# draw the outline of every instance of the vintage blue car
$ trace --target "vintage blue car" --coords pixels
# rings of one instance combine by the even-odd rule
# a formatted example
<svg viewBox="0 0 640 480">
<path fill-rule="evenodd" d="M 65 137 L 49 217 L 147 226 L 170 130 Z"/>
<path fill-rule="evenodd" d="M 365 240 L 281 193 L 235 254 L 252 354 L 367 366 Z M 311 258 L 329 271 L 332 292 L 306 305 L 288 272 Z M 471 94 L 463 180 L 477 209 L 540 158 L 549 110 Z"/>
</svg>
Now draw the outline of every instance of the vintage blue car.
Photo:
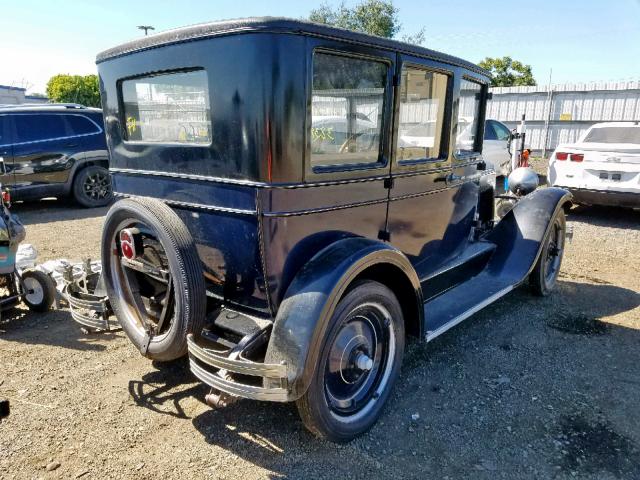
<svg viewBox="0 0 640 480">
<path fill-rule="evenodd" d="M 119 199 L 109 211 L 104 225 L 102 251 L 103 272 L 110 303 L 127 335 L 146 357 L 164 362 L 189 354 L 192 373 L 213 388 L 206 401 L 218 407 L 239 398 L 297 403 L 302 420 L 310 431 L 334 441 L 347 441 L 367 430 L 377 420 L 399 374 L 407 338 L 433 339 L 526 281 L 542 296 L 553 290 L 563 254 L 568 191 L 554 188 L 541 189 L 523 197 L 501 221 L 495 222 L 494 203 L 495 174 L 483 161 L 481 153 L 489 79 L 486 72 L 470 62 L 413 45 L 300 21 L 275 18 L 256 18 L 195 25 L 145 37 L 100 53 L 97 59 L 114 190 Z"/>
</svg>

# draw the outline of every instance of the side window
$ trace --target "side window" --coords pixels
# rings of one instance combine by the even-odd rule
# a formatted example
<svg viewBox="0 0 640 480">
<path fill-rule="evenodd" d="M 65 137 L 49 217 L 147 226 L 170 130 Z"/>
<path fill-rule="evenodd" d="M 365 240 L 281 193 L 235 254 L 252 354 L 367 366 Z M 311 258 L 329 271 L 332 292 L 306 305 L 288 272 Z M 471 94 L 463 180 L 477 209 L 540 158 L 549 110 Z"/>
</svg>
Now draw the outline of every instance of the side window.
<svg viewBox="0 0 640 480">
<path fill-rule="evenodd" d="M 371 60 L 316 52 L 313 56 L 313 75 L 311 113 L 312 119 L 311 132 L 311 166 L 374 164 L 379 162 L 385 90 L 387 79 L 387 64 Z"/>
<path fill-rule="evenodd" d="M 511 133 L 507 127 L 501 123 L 493 121 L 492 123 L 497 139 L 501 141 L 507 141 L 511 138 Z"/>
<path fill-rule="evenodd" d="M 432 72 L 412 67 L 403 67 L 401 77 L 398 134 L 396 149 L 396 159 L 400 161 L 404 160 L 425 159 L 435 159 L 440 157 L 443 133 L 445 104 L 449 77 L 445 74 Z"/>
<path fill-rule="evenodd" d="M 65 118 L 71 131 L 71 135 L 83 135 L 97 133 L 99 131 L 95 124 L 85 117 L 80 115 L 65 115 Z"/>
<path fill-rule="evenodd" d="M 494 122 L 488 119 L 485 123 L 484 140 L 498 140 L 494 126 Z"/>
<path fill-rule="evenodd" d="M 460 98 L 458 110 L 456 145 L 455 151 L 457 155 L 476 152 L 477 146 L 476 137 L 479 129 L 478 120 L 480 112 L 482 85 L 478 83 L 464 79 L 462 79 L 460 89 Z"/>
<path fill-rule="evenodd" d="M 69 136 L 68 135 L 62 115 L 50 114 L 21 114 L 13 116 L 16 134 L 16 143 L 50 140 L 62 137 Z"/>
</svg>

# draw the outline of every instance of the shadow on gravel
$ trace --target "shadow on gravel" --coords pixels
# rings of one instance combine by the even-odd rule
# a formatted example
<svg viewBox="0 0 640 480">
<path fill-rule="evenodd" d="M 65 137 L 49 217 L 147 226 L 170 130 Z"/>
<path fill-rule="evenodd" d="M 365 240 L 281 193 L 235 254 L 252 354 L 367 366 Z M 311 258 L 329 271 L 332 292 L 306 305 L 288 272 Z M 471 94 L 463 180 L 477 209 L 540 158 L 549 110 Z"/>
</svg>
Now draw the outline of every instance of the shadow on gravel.
<svg viewBox="0 0 640 480">
<path fill-rule="evenodd" d="M 572 208 L 567 219 L 574 222 L 586 223 L 597 226 L 604 226 L 632 230 L 640 230 L 640 209 L 633 209 L 613 207 L 597 206 L 585 206 L 579 205 Z"/>
<path fill-rule="evenodd" d="M 105 345 L 97 342 L 113 339 L 117 332 L 106 332 L 90 334 L 83 333 L 79 324 L 73 321 L 69 310 L 54 310 L 43 313 L 32 312 L 21 309 L 15 309 L 8 312 L 2 312 L 0 319 L 0 340 L 33 345 L 47 345 L 83 351 L 102 351 L 106 349 Z"/>
<path fill-rule="evenodd" d="M 221 410 L 208 410 L 191 420 L 205 441 L 275 473 L 272 478 L 345 477 L 367 472 L 370 478 L 464 478 L 487 479 L 508 478 L 636 478 L 640 472 L 640 398 L 637 394 L 640 382 L 636 367 L 640 330 L 605 322 L 602 318 L 632 310 L 640 305 L 640 293 L 619 287 L 560 281 L 557 293 L 543 299 L 532 296 L 525 288 L 519 289 L 429 344 L 411 342 L 405 357 L 403 372 L 383 416 L 370 432 L 346 446 L 337 446 L 314 438 L 304 428 L 293 405 L 241 401 Z"/>
<path fill-rule="evenodd" d="M 43 224 L 62 221 L 79 220 L 104 216 L 107 212 L 109 207 L 89 208 L 85 208 L 67 199 L 43 199 L 45 200 L 20 202 L 12 203 L 11 212 L 17 215 L 26 227 L 31 224 Z"/>
<path fill-rule="evenodd" d="M 189 418 L 180 405 L 180 401 L 186 398 L 194 398 L 203 399 L 207 389 L 200 383 L 188 388 L 181 389 L 179 388 L 192 378 L 189 368 L 188 359 L 186 357 L 170 362 L 154 362 L 153 365 L 157 370 L 144 374 L 141 380 L 129 380 L 128 390 L 136 405 L 158 413 L 184 419 Z"/>
</svg>

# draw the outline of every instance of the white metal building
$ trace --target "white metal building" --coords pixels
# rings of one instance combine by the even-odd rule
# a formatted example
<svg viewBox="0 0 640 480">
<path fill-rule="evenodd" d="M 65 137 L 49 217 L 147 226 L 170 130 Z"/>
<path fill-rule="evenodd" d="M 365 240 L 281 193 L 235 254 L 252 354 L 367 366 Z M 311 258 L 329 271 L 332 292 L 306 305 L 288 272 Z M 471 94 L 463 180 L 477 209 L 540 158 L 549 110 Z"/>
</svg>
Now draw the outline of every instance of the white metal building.
<svg viewBox="0 0 640 480">
<path fill-rule="evenodd" d="M 487 106 L 487 118 L 499 120 L 511 128 L 515 128 L 524 113 L 526 115 L 527 135 L 527 146 L 544 154 L 553 149 L 560 143 L 573 142 L 594 123 L 606 121 L 640 121 L 640 80 L 627 81 L 583 83 L 546 86 L 520 87 L 496 87 L 491 89 L 493 96 Z"/>
</svg>

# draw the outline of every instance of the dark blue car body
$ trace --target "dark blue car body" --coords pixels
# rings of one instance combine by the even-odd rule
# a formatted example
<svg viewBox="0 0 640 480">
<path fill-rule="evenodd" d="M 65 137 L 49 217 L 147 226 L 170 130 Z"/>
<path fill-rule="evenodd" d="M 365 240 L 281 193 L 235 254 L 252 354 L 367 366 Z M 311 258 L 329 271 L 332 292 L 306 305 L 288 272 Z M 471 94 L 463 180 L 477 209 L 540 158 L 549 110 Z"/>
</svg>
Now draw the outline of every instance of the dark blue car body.
<svg viewBox="0 0 640 480">
<path fill-rule="evenodd" d="M 307 389 L 328 317 L 353 280 L 365 276 L 386 284 L 401 301 L 407 331 L 421 338 L 433 338 L 524 281 L 536 262 L 551 218 L 570 198 L 562 190 L 548 189 L 529 195 L 493 229 L 493 187 L 495 175 L 481 159 L 484 114 L 490 80 L 486 72 L 471 63 L 427 49 L 390 40 L 299 21 L 267 18 L 211 23 L 160 33 L 101 53 L 97 58 L 114 193 L 122 197 L 159 199 L 174 210 L 194 237 L 206 281 L 208 295 L 227 308 L 265 319 L 271 325 L 264 363 L 254 362 L 254 374 L 265 378 L 249 387 L 240 381 L 215 378 L 209 367 L 223 365 L 233 373 L 234 363 L 213 359 L 208 367 L 197 366 L 193 371 L 207 383 L 235 395 L 276 401 L 295 400 Z M 313 56 L 321 53 L 352 59 L 373 60 L 386 66 L 379 122 L 361 116 L 362 129 L 380 126 L 376 161 L 350 165 L 313 164 L 313 140 L 322 131 L 312 131 Z M 191 143 L 131 140 L 144 126 L 141 119 L 128 113 L 122 90 L 127 81 L 175 73 L 206 72 L 210 139 Z M 398 159 L 399 123 L 400 79 L 405 65 L 441 74 L 448 80 L 442 94 L 444 109 L 437 153 L 429 158 Z M 461 82 L 476 84 L 476 128 L 465 151 L 457 150 Z M 338 153 L 351 148 L 345 143 L 338 148 Z M 246 362 L 237 370 L 246 374 Z M 323 120 L 336 123 L 329 114 Z"/>
</svg>

